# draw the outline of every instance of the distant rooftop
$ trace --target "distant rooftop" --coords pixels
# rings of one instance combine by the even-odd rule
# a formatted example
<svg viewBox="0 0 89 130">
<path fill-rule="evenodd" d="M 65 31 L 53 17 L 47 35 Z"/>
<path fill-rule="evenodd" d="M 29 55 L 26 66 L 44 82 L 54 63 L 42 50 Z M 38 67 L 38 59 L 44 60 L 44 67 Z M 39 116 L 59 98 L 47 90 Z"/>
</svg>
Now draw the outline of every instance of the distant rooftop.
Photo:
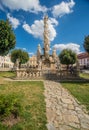
<svg viewBox="0 0 89 130">
<path fill-rule="evenodd" d="M 81 53 L 77 55 L 78 59 L 86 58 L 89 57 L 89 54 L 86 52 L 82 53 Z"/>
</svg>

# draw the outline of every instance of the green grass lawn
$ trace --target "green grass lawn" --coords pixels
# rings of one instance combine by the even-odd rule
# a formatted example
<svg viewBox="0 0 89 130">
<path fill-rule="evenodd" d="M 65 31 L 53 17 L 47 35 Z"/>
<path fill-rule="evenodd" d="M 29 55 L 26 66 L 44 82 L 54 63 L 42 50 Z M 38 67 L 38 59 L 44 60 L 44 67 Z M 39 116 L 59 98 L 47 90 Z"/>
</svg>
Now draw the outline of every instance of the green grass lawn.
<svg viewBox="0 0 89 130">
<path fill-rule="evenodd" d="M 69 83 L 65 82 L 67 83 L 61 83 L 63 87 L 68 89 L 75 98 L 77 98 L 77 99 L 81 104 L 85 105 L 88 111 L 89 111 L 89 83 L 83 83 L 75 82 Z"/>
<path fill-rule="evenodd" d="M 89 74 L 87 73 L 80 73 L 80 77 L 85 79 L 89 79 Z"/>
<path fill-rule="evenodd" d="M 15 72 L 11 72 L 13 71 L 9 72 L 8 71 L 6 72 L 0 72 L 0 78 L 7 77 L 5 78 L 10 78 L 15 77 Z"/>
<path fill-rule="evenodd" d="M 7 126 L 2 124 L 2 122 L 0 122 L 0 130 L 47 130 L 46 125 L 47 121 L 46 116 L 46 107 L 44 99 L 45 98 L 43 92 L 44 94 L 44 89 L 43 82 L 41 81 L 21 81 L 23 82 L 17 81 L 12 82 L 10 81 L 5 81 L 4 78 L 14 77 L 15 75 L 15 73 L 11 72 L 0 72 L 0 94 L 7 95 L 14 93 L 18 95 L 19 95 L 22 100 L 22 104 L 24 109 L 23 110 L 21 114 L 20 121 L 19 121 L 15 124 L 11 126 Z M 88 111 L 89 111 L 89 83 L 82 83 L 78 82 L 74 81 L 76 82 L 67 83 L 69 82 L 61 83 L 63 87 L 67 88 L 71 93 L 72 95 L 78 99 L 81 104 L 85 105 Z M 85 77 L 86 76 L 82 77 L 85 78 Z"/>
<path fill-rule="evenodd" d="M 0 95 L 2 94 L 4 95 L 8 94 L 15 93 L 21 97 L 22 101 L 23 108 L 24 108 L 22 113 L 21 114 L 20 121 L 17 122 L 19 123 L 17 123 L 10 127 L 10 126 L 3 125 L 1 121 L 0 124 L 0 130 L 47 130 L 46 125 L 47 121 L 46 123 L 46 107 L 44 99 L 44 89 L 43 82 L 39 81 L 26 81 L 26 82 L 24 81 L 20 82 L 15 81 L 13 82 L 9 81 L 5 81 L 3 80 L 2 82 L 3 76 L 4 76 L 8 77 L 13 76 L 15 75 L 12 73 L 7 73 L 9 72 L 5 73 L 4 72 L 2 73 L 0 72 L 1 73 L 0 76 Z"/>
</svg>

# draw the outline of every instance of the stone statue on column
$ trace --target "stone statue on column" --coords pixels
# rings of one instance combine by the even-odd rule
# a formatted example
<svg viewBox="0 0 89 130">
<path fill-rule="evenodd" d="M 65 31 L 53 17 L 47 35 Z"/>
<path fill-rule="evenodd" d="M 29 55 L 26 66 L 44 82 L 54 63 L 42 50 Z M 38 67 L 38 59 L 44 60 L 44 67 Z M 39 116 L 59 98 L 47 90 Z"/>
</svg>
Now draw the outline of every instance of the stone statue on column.
<svg viewBox="0 0 89 130">
<path fill-rule="evenodd" d="M 40 60 L 41 52 L 41 47 L 39 43 L 38 45 L 37 56 L 37 60 L 39 61 Z"/>
<path fill-rule="evenodd" d="M 18 58 L 16 61 L 16 70 L 20 69 L 19 68 L 19 64 L 20 60 Z"/>
<path fill-rule="evenodd" d="M 38 62 L 38 69 L 41 70 L 42 68 L 42 61 L 40 59 Z"/>
<path fill-rule="evenodd" d="M 56 53 L 56 49 L 54 47 L 52 54 L 54 61 L 56 61 L 57 57 Z"/>
<path fill-rule="evenodd" d="M 49 40 L 49 36 L 48 23 L 48 16 L 45 16 L 44 19 L 44 53 L 45 59 L 48 59 L 49 57 L 50 44 Z"/>
<path fill-rule="evenodd" d="M 38 68 L 39 69 L 43 68 L 42 67 L 41 56 L 40 58 L 41 54 L 41 47 L 39 43 L 38 45 L 37 56 Z"/>
</svg>

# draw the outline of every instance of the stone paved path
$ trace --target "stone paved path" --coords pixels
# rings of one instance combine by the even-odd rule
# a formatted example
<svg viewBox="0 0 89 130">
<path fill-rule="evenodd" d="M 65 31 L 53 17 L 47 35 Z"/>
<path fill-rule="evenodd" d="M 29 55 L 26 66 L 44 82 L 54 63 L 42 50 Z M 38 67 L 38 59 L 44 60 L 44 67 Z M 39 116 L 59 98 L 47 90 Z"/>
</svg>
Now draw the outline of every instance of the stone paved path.
<svg viewBox="0 0 89 130">
<path fill-rule="evenodd" d="M 85 114 L 82 108 L 70 94 L 67 90 L 62 87 L 61 86 L 59 83 L 51 81 L 44 81 L 45 90 L 46 104 L 46 112 L 47 116 L 48 124 L 47 123 L 48 130 L 89 130 L 89 115 Z"/>
</svg>

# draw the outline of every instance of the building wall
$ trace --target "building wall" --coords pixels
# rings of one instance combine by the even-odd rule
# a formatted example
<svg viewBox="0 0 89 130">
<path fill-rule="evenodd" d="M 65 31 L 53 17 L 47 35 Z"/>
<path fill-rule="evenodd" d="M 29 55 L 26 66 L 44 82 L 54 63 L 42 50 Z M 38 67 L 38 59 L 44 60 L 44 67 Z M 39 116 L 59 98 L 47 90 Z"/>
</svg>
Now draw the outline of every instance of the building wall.
<svg viewBox="0 0 89 130">
<path fill-rule="evenodd" d="M 78 55 L 78 60 L 81 68 L 85 68 L 83 67 L 88 68 L 89 68 L 89 54 L 87 53 L 82 53 Z"/>
<path fill-rule="evenodd" d="M 6 55 L 8 56 L 0 56 L 0 71 L 7 70 L 8 70 L 12 69 L 14 64 L 11 62 L 11 58 L 10 55 Z"/>
<path fill-rule="evenodd" d="M 33 56 L 29 58 L 29 67 L 36 67 L 38 65 L 37 62 L 37 56 Z"/>
</svg>

